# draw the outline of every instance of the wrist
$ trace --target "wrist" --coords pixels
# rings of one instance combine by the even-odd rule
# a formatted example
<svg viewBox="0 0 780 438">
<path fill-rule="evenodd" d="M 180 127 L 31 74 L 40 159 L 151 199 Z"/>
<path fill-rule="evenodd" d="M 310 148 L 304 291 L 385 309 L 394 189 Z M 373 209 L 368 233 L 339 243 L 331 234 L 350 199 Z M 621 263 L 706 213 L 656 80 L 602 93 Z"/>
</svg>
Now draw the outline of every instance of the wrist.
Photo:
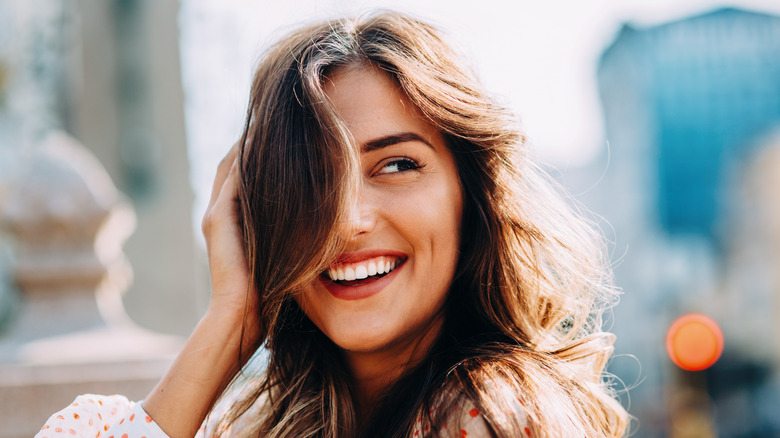
<svg viewBox="0 0 780 438">
<path fill-rule="evenodd" d="M 245 314 L 246 310 L 236 311 L 222 307 L 211 306 L 201 319 L 196 330 L 216 336 L 224 342 L 223 351 L 236 354 L 237 358 L 240 351 L 242 365 L 250 358 L 258 346 L 258 328 L 253 319 L 254 315 Z"/>
<path fill-rule="evenodd" d="M 244 325 L 245 317 L 245 311 L 240 309 L 233 309 L 225 308 L 225 306 L 216 306 L 211 303 L 201 318 L 198 325 L 206 325 L 210 327 L 219 328 L 232 331 L 239 329 Z"/>
</svg>

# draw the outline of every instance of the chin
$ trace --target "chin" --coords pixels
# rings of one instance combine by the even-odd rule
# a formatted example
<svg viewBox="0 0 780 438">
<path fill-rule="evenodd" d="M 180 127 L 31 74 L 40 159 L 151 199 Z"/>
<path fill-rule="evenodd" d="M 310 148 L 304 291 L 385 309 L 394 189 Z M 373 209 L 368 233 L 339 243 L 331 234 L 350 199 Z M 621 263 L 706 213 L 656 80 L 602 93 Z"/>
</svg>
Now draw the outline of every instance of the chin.
<svg viewBox="0 0 780 438">
<path fill-rule="evenodd" d="M 342 350 L 359 353 L 368 353 L 380 351 L 390 346 L 393 342 L 394 337 L 389 335 L 387 330 L 379 330 L 376 326 L 371 329 L 361 330 L 357 331 L 353 329 L 354 325 L 349 327 L 329 328 L 319 327 L 324 334 Z"/>
</svg>

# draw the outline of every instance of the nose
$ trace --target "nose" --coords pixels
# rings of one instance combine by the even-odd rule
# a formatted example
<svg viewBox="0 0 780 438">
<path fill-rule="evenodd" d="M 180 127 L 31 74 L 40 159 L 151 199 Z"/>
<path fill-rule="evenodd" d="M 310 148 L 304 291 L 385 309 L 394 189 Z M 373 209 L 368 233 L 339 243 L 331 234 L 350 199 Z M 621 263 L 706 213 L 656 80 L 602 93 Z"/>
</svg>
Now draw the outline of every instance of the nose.
<svg viewBox="0 0 780 438">
<path fill-rule="evenodd" d="M 362 237 L 371 232 L 376 227 L 376 213 L 371 205 L 365 201 L 365 197 L 361 189 L 361 193 L 348 205 L 347 217 L 341 225 L 340 232 L 342 238 L 348 241 Z"/>
</svg>

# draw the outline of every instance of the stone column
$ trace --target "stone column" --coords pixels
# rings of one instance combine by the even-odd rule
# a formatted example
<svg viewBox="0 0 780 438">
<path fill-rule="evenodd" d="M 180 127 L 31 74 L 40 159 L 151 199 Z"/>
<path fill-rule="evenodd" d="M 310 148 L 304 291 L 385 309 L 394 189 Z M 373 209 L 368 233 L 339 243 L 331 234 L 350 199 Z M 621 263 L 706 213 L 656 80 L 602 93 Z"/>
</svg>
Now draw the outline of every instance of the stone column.
<svg viewBox="0 0 780 438">
<path fill-rule="evenodd" d="M 0 208 L 0 227 L 11 235 L 16 257 L 11 271 L 22 298 L 21 310 L 0 338 L 0 432 L 1 438 L 33 435 L 50 414 L 66 406 L 77 395 L 88 392 L 122 393 L 136 399 L 144 397 L 167 367 L 181 345 L 180 338 L 155 334 L 135 326 L 125 314 L 121 298 L 131 282 L 132 271 L 121 248 L 135 227 L 135 215 L 131 206 L 116 189 L 108 175 L 93 155 L 71 137 L 56 131 L 50 134 L 22 160 L 24 168 L 10 184 L 4 201 Z"/>
<path fill-rule="evenodd" d="M 70 53 L 69 61 L 78 86 L 69 107 L 73 116 L 69 131 L 97 156 L 119 188 L 131 199 L 137 214 L 137 229 L 126 243 L 125 252 L 136 273 L 135 280 L 123 300 L 128 313 L 139 325 L 161 332 L 185 335 L 191 331 L 208 302 L 208 273 L 202 248 L 196 245 L 192 225 L 192 207 L 194 196 L 190 183 L 189 160 L 185 135 L 184 108 L 185 103 L 179 64 L 179 30 L 177 22 L 179 1 L 136 0 L 111 1 L 97 0 L 79 0 L 69 3 L 78 19 L 76 32 L 80 48 Z"/>
</svg>

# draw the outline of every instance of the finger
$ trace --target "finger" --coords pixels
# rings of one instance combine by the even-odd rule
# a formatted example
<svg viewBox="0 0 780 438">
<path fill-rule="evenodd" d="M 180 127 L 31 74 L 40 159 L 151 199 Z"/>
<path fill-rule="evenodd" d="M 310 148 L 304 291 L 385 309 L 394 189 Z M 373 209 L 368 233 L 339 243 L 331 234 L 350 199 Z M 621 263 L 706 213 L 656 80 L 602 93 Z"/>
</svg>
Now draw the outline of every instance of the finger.
<svg viewBox="0 0 780 438">
<path fill-rule="evenodd" d="M 227 202 L 230 207 L 233 208 L 238 198 L 239 174 L 238 166 L 238 160 L 234 158 L 232 163 L 223 182 L 216 202 Z"/>
<path fill-rule="evenodd" d="M 209 237 L 214 230 L 225 226 L 232 227 L 240 223 L 238 201 L 239 177 L 238 160 L 234 160 L 233 163 L 224 178 L 220 187 L 215 187 L 215 191 L 212 195 L 212 201 L 204 215 L 201 225 L 201 230 L 206 238 L 207 247 L 209 244 Z"/>
<path fill-rule="evenodd" d="M 218 166 L 209 203 L 209 206 L 213 205 L 217 198 L 226 179 L 237 159 L 240 141 L 233 145 Z"/>
</svg>

